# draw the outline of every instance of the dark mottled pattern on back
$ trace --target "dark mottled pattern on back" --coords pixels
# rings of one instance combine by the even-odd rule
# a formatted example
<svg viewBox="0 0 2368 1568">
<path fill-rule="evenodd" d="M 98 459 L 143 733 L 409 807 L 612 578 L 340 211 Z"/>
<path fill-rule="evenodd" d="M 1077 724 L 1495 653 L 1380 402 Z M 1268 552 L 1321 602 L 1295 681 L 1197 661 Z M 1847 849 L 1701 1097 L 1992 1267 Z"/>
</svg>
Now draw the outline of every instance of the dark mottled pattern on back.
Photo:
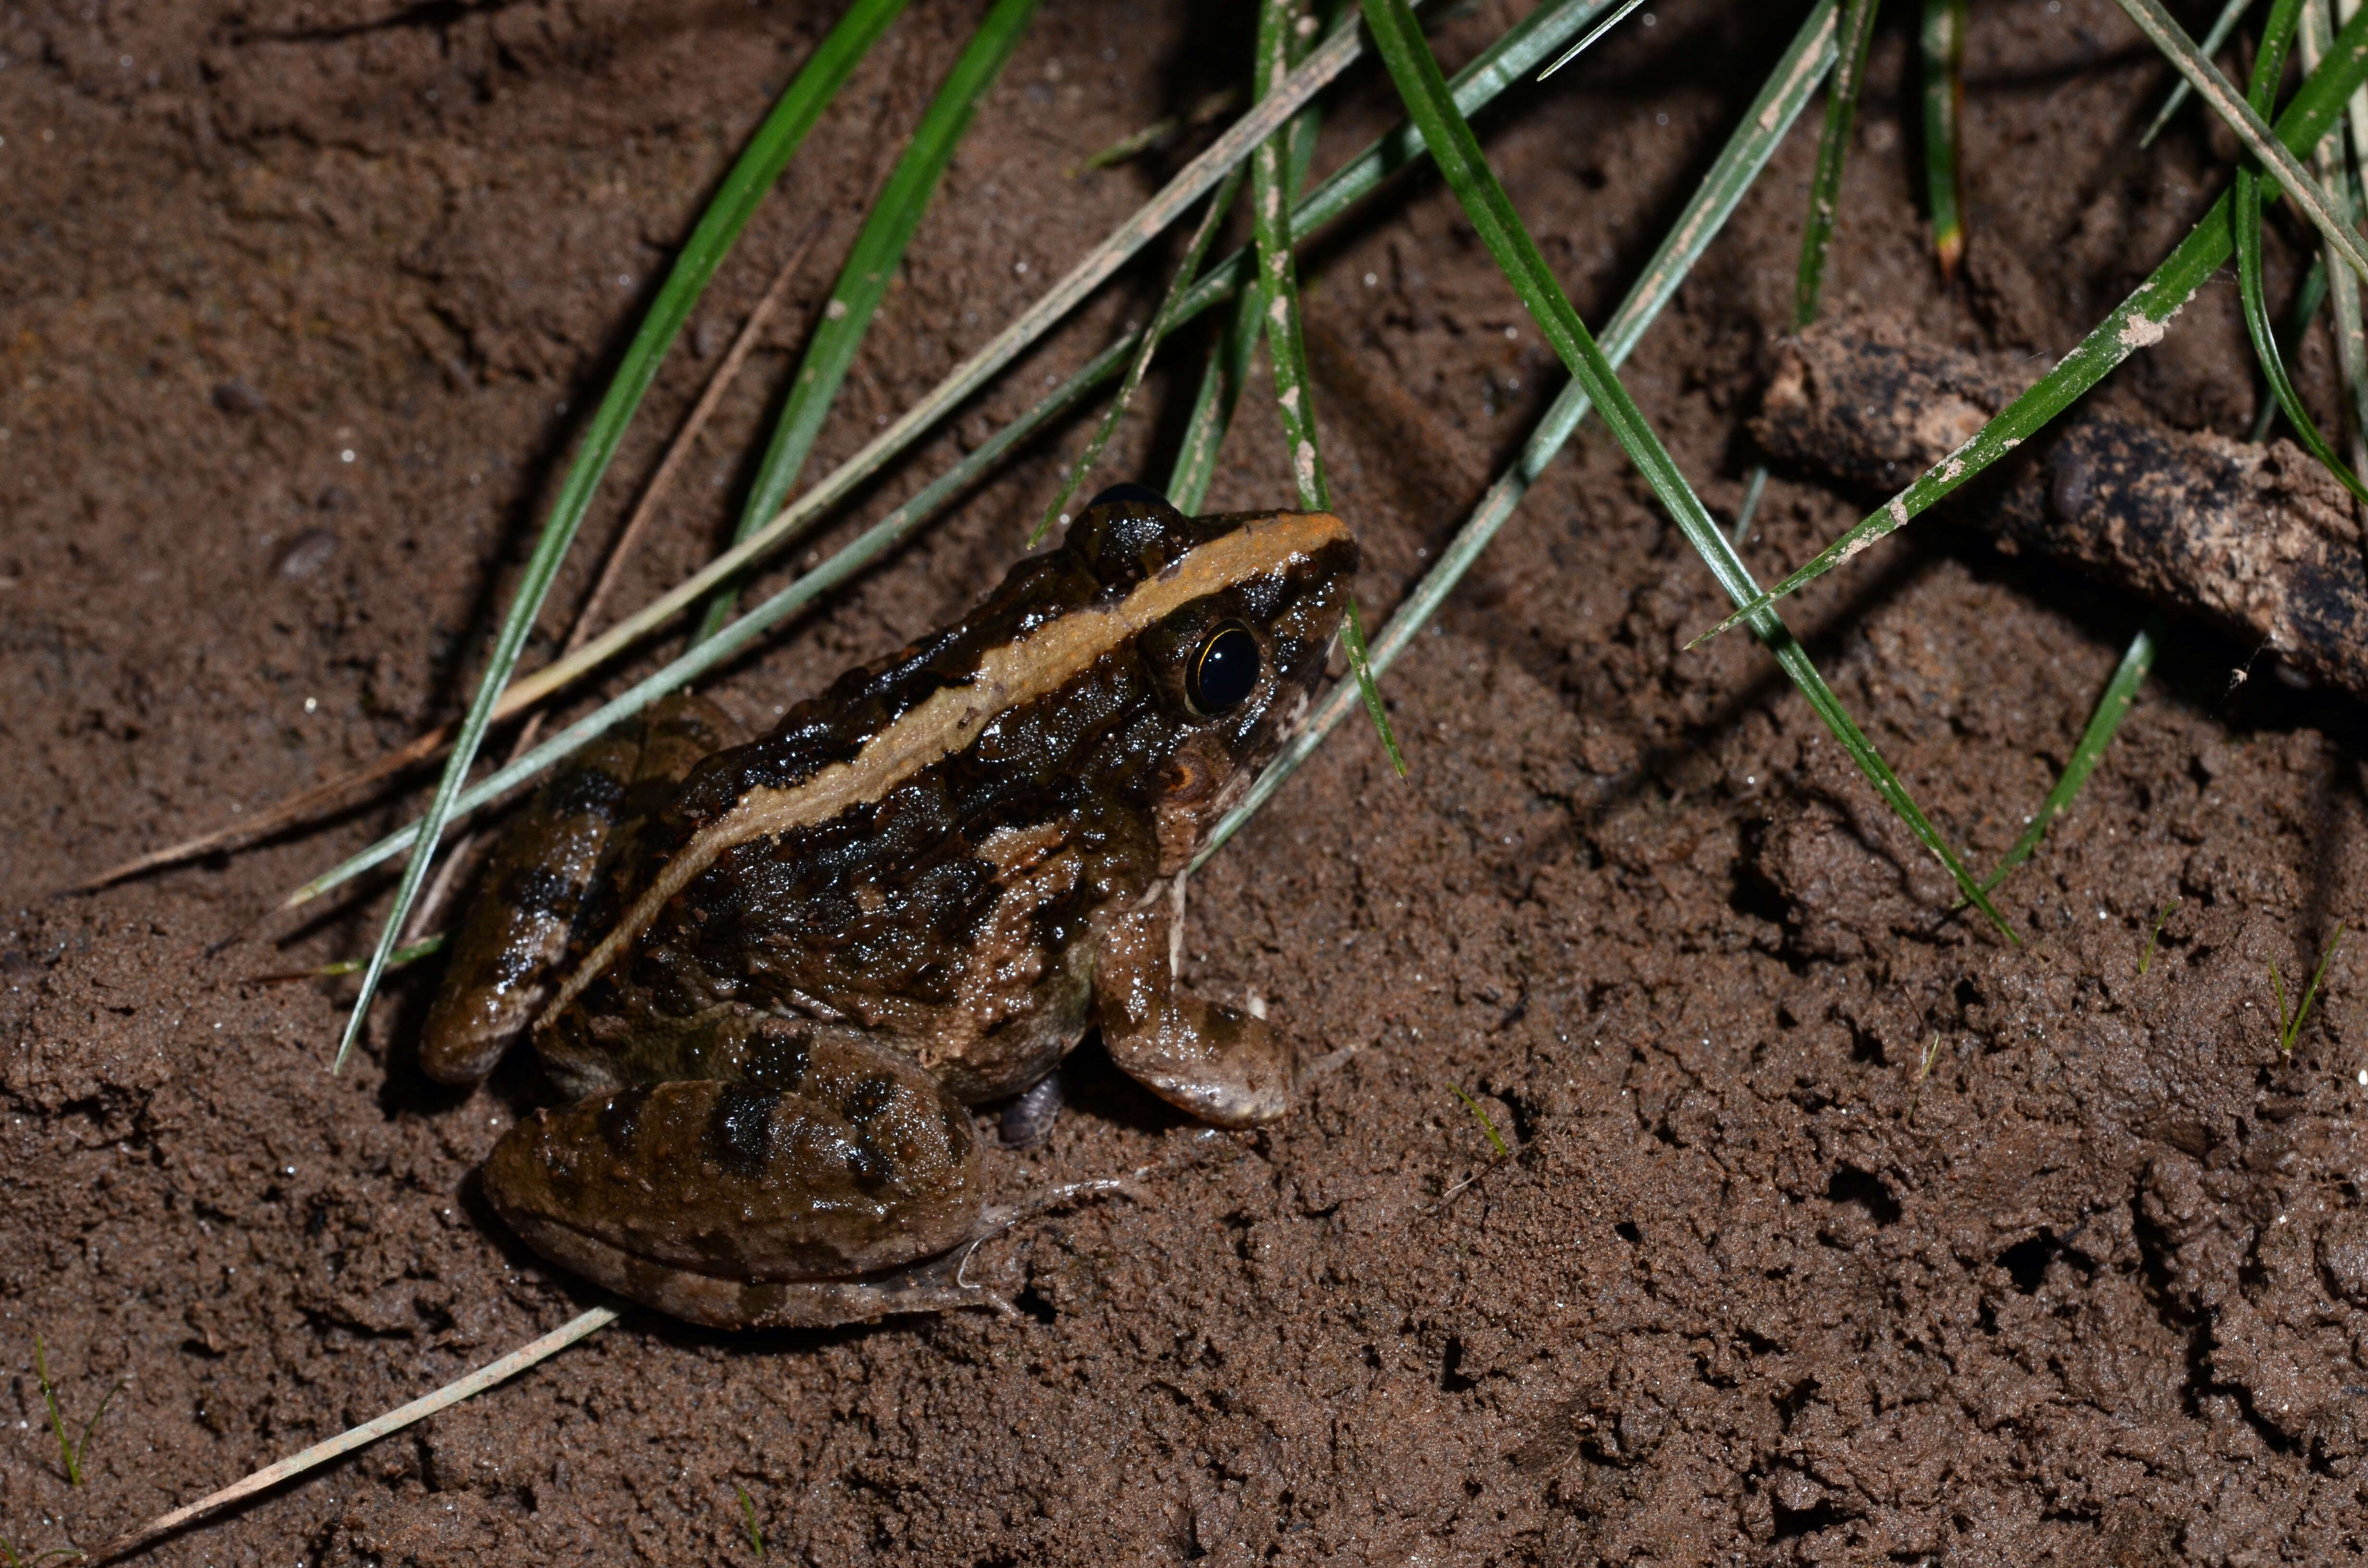
<svg viewBox="0 0 2368 1568">
<path fill-rule="evenodd" d="M 758 1085 L 729 1084 L 718 1089 L 709 1128 L 709 1150 L 716 1165 L 728 1174 L 747 1179 L 762 1176 L 771 1153 L 779 1094 L 774 1090 Z"/>
<path fill-rule="evenodd" d="M 1032 911 L 1031 941 L 1051 955 L 1085 937 L 1092 913 L 1121 892 L 1133 897 L 1156 876 L 1160 846 L 1154 812 L 1179 744 L 1218 748 L 1217 775 L 1248 771 L 1279 743 L 1281 719 L 1320 678 L 1355 547 L 1345 541 L 1322 559 L 1247 580 L 1194 601 L 1047 696 L 1001 714 L 967 750 L 925 769 L 883 797 L 819 825 L 727 848 L 578 999 L 580 1015 L 655 1013 L 681 1018 L 725 1004 L 795 1013 L 810 995 L 871 1027 L 956 1005 L 978 940 L 1011 881 L 980 848 L 1004 828 L 1033 835 L 1056 827 L 1058 846 L 1076 857 L 1078 875 Z M 700 763 L 651 830 L 652 841 L 679 845 L 756 787 L 786 787 L 856 756 L 865 743 L 930 694 L 970 678 L 987 652 L 1095 600 L 1118 598 L 1197 546 L 1241 526 L 1239 516 L 1189 519 L 1170 509 L 1089 510 L 1059 550 L 1018 564 L 992 597 L 957 627 L 846 676 L 789 713 L 771 734 Z M 1275 676 L 1221 721 L 1196 720 L 1182 699 L 1182 670 L 1201 638 L 1228 618 L 1258 630 Z"/>
</svg>

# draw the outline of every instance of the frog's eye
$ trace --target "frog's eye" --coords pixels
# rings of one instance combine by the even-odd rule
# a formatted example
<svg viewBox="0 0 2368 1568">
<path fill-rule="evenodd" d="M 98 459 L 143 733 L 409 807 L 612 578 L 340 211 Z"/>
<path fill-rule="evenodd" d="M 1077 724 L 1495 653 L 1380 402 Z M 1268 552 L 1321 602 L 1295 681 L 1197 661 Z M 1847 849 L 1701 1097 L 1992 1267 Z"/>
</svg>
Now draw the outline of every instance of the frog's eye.
<svg viewBox="0 0 2368 1568">
<path fill-rule="evenodd" d="M 1212 629 L 1201 641 L 1187 666 L 1186 695 L 1194 711 L 1204 717 L 1218 717 L 1244 702 L 1257 687 L 1260 674 L 1261 658 L 1258 643 L 1250 630 L 1239 620 L 1228 620 Z"/>
</svg>

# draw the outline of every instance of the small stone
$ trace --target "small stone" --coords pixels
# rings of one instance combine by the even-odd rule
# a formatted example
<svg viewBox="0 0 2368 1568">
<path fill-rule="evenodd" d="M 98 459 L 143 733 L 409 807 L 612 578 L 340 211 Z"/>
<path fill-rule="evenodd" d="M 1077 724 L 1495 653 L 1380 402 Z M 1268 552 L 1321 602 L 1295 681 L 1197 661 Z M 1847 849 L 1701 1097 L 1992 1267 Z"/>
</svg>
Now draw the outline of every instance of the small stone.
<svg viewBox="0 0 2368 1568">
<path fill-rule="evenodd" d="M 285 580 L 300 580 L 315 574 L 335 556 L 340 541 L 337 534 L 328 528 L 316 527 L 303 530 L 293 537 L 279 556 L 275 568 L 277 575 Z"/>
<path fill-rule="evenodd" d="M 245 416 L 260 414 L 268 405 L 263 396 L 254 388 L 242 381 L 233 379 L 220 382 L 211 390 L 211 400 L 219 412 L 236 416 Z"/>
</svg>

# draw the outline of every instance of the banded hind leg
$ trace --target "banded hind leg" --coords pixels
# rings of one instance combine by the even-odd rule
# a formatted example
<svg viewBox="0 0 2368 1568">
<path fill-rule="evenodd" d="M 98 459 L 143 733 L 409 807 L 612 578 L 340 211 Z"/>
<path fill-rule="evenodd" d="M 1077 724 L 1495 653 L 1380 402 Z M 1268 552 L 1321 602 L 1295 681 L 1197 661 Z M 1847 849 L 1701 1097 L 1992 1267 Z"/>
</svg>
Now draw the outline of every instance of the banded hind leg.
<svg viewBox="0 0 2368 1568">
<path fill-rule="evenodd" d="M 685 1320 L 717 1327 L 821 1326 L 908 1312 L 998 1304 L 990 1293 L 961 1281 L 962 1244 L 980 1233 L 984 1192 L 980 1153 L 968 1113 L 920 1063 L 851 1027 L 722 1006 L 691 1020 L 638 1019 L 629 1059 L 643 1079 L 598 1088 L 564 1107 L 539 1111 L 505 1135 L 484 1165 L 484 1191 L 497 1212 L 540 1254 L 620 1293 Z"/>
<path fill-rule="evenodd" d="M 422 1070 L 441 1083 L 472 1084 L 484 1078 L 509 1045 L 526 1031 L 555 989 L 564 959 L 606 901 L 599 896 L 632 847 L 634 828 L 704 756 L 745 738 L 737 721 L 705 699 L 682 693 L 656 704 L 640 722 L 602 736 L 574 755 L 529 802 L 499 840 L 457 933 L 451 960 L 429 1015 L 421 1049 Z"/>
</svg>

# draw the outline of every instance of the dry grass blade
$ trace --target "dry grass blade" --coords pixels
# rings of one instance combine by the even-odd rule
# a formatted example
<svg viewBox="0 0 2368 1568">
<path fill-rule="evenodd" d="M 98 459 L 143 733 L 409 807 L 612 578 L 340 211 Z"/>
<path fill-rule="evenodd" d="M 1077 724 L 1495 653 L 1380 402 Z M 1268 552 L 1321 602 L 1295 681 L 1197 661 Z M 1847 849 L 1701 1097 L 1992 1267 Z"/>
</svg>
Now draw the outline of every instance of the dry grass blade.
<svg viewBox="0 0 2368 1568">
<path fill-rule="evenodd" d="M 778 272 L 739 331 L 643 492 L 627 524 L 620 533 L 562 648 L 561 656 L 573 653 L 586 641 L 643 532 L 724 392 L 737 377 L 778 309 L 780 298 L 827 226 L 827 216 L 818 217 Z M 530 717 L 513 756 L 529 744 L 541 718 Z"/>
<path fill-rule="evenodd" d="M 817 220 L 784 264 L 751 313 L 673 439 L 613 546 L 563 646 L 563 656 L 579 647 L 587 637 L 631 555 L 719 400 L 744 365 L 778 307 L 780 298 L 827 224 Z M 363 795 L 372 786 L 439 755 L 457 728 L 449 724 L 435 729 L 354 771 L 317 785 L 233 824 L 132 858 L 61 892 L 88 892 L 139 874 L 247 845 Z M 513 748 L 513 759 L 531 746 L 537 721 L 530 719 Z"/>
<path fill-rule="evenodd" d="M 1542 82 L 1557 73 L 1596 43 L 1614 27 L 1641 6 L 1644 0 L 1625 0 L 1615 13 L 1600 23 L 1538 73 L 1537 80 Z"/>
<path fill-rule="evenodd" d="M 109 1562 L 221 1509 L 302 1473 L 457 1403 L 522 1371 L 617 1320 L 617 1311 L 601 1306 L 588 1311 L 556 1330 L 448 1385 L 362 1425 L 271 1464 L 236 1483 L 157 1517 L 108 1543 L 91 1558 L 97 1563 Z"/>
<path fill-rule="evenodd" d="M 2225 45 L 2253 0 L 2226 0 L 2200 47 L 2206 55 L 2216 54 Z M 2141 150 L 2150 145 L 2193 91 L 2192 85 L 2182 78 L 2175 85 L 2138 143 Z"/>
</svg>

